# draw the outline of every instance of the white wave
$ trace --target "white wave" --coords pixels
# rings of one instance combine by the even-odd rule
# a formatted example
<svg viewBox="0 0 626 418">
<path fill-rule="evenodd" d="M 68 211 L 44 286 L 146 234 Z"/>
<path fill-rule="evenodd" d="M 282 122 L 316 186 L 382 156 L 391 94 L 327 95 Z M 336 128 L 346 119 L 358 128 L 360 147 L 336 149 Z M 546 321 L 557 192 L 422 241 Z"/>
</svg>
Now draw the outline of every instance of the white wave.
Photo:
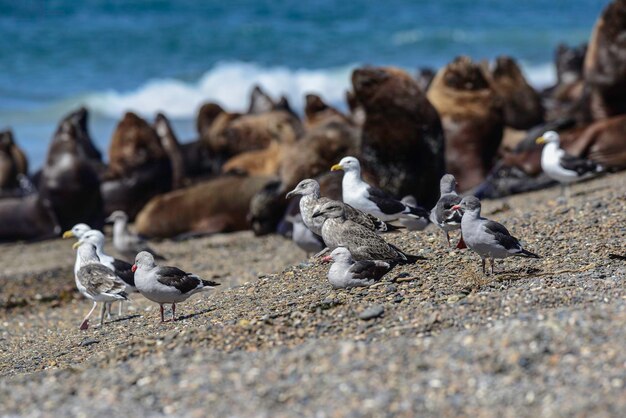
<svg viewBox="0 0 626 418">
<path fill-rule="evenodd" d="M 536 89 L 541 89 L 556 84 L 556 70 L 553 63 L 545 63 L 532 65 L 522 62 L 521 64 L 522 70 L 529 83 Z"/>
<path fill-rule="evenodd" d="M 350 84 L 350 75 L 354 66 L 315 70 L 307 69 L 293 70 L 283 67 L 268 68 L 249 63 L 232 62 L 219 64 L 204 74 L 195 84 L 173 79 L 159 79 L 149 81 L 134 91 L 125 92 L 109 91 L 91 94 L 79 100 L 94 111 L 110 117 L 118 117 L 126 111 L 133 111 L 148 117 L 159 111 L 165 112 L 169 117 L 185 119 L 194 117 L 201 104 L 208 101 L 213 101 L 232 111 L 242 111 L 247 108 L 250 93 L 254 85 L 258 84 L 275 99 L 285 94 L 296 111 L 302 109 L 305 94 L 313 92 L 322 96 L 325 101 L 337 105 L 344 102 L 344 95 Z"/>
</svg>

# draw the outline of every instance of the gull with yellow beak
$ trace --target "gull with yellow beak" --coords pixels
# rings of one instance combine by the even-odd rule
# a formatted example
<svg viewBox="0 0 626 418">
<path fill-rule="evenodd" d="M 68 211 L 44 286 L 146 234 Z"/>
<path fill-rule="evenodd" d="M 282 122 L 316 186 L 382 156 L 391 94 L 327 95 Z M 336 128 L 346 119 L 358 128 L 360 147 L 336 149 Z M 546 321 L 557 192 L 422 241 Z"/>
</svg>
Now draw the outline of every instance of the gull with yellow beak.
<svg viewBox="0 0 626 418">
<path fill-rule="evenodd" d="M 361 169 L 359 161 L 355 157 L 347 156 L 342 159 L 339 163 L 331 167 L 331 171 L 343 170 L 345 173 L 342 182 L 342 194 L 343 202 L 353 207 L 378 218 L 385 222 L 389 222 L 401 219 L 423 219 L 426 224 L 429 220 L 429 212 L 418 206 L 410 206 L 394 198 L 384 191 L 368 184 L 361 177 Z"/>
<path fill-rule="evenodd" d="M 541 166 L 546 175 L 561 184 L 563 194 L 568 198 L 570 194 L 569 188 L 569 184 L 578 181 L 592 177 L 603 171 L 603 167 L 590 160 L 570 155 L 560 148 L 560 137 L 558 133 L 554 131 L 547 131 L 540 137 L 535 140 L 536 144 L 545 144 L 542 151 L 541 160 Z"/>
<path fill-rule="evenodd" d="M 96 308 L 98 302 L 103 302 L 100 322 L 100 326 L 104 326 L 104 318 L 107 302 L 127 300 L 127 296 L 124 291 L 126 286 L 124 282 L 110 269 L 101 264 L 96 254 L 96 247 L 93 245 L 84 241 L 78 241 L 73 245 L 73 249 L 77 249 L 77 259 L 78 271 L 75 272 L 75 282 L 78 289 L 84 296 L 94 302 L 93 306 L 80 325 L 80 329 L 84 330 L 88 329 L 88 321 L 90 316 Z"/>
</svg>

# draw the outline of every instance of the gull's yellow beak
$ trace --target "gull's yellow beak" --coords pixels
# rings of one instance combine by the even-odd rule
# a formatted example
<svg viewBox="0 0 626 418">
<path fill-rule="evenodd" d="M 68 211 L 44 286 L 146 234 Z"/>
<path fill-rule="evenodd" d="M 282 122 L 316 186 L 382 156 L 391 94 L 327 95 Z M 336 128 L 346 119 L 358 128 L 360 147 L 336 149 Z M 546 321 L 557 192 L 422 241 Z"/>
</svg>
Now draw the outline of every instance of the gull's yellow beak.
<svg viewBox="0 0 626 418">
<path fill-rule="evenodd" d="M 63 232 L 62 238 L 65 239 L 69 238 L 74 237 L 74 235 L 72 231 L 70 230 Z"/>
<path fill-rule="evenodd" d="M 81 244 L 82 246 L 82 242 L 80 241 L 75 242 L 72 246 L 72 249 L 76 250 Z"/>
<path fill-rule="evenodd" d="M 339 164 L 336 164 L 331 167 L 331 171 L 334 171 L 343 170 L 343 166 Z"/>
<path fill-rule="evenodd" d="M 544 144 L 546 142 L 544 137 L 542 136 L 538 138 L 537 138 L 535 142 L 537 143 L 535 144 Z"/>
</svg>

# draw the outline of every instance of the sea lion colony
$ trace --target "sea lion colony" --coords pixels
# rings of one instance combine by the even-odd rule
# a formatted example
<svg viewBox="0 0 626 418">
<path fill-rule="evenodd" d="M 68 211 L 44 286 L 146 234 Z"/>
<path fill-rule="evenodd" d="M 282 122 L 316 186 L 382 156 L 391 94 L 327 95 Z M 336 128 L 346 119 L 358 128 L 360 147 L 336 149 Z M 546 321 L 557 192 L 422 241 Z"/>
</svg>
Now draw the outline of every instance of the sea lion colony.
<svg viewBox="0 0 626 418">
<path fill-rule="evenodd" d="M 303 119 L 293 111 L 285 98 L 276 101 L 258 87 L 254 88 L 247 113 L 233 113 L 212 102 L 202 106 L 197 115 L 198 140 L 180 144 L 165 115 L 158 114 L 153 125 L 130 111 L 123 117 L 112 136 L 106 165 L 88 133 L 88 109 L 81 108 L 62 119 L 53 137 L 43 169 L 28 178 L 26 158 L 9 131 L 3 132 L 0 142 L 0 241 L 49 238 L 81 221 L 100 229 L 106 216 L 118 209 L 137 219 L 137 232 L 154 237 L 221 232 L 252 228 L 258 233 L 274 232 L 288 206 L 283 196 L 305 177 L 337 184 L 339 178 L 328 174 L 328 167 L 350 154 L 362 160 L 364 179 L 399 198 L 411 194 L 423 207 L 432 207 L 438 198 L 438 181 L 446 171 L 456 176 L 460 192 L 475 194 L 484 199 L 554 184 L 541 173 L 541 147 L 533 141 L 547 130 L 559 131 L 562 148 L 577 157 L 587 157 L 611 171 L 626 167 L 626 107 L 626 71 L 626 49 L 620 41 L 626 29 L 626 1 L 613 1 L 599 17 L 587 47 L 571 48 L 561 45 L 556 52 L 557 85 L 536 92 L 525 80 L 514 58 L 498 57 L 492 65 L 460 56 L 438 71 L 423 69 L 414 77 L 402 69 L 387 67 L 364 67 L 353 70 L 351 91 L 347 92 L 349 115 L 337 110 L 312 93 L 308 95 Z M 236 204 L 223 204 L 237 189 Z M 193 197 L 200 190 L 208 190 L 204 199 Z"/>
</svg>

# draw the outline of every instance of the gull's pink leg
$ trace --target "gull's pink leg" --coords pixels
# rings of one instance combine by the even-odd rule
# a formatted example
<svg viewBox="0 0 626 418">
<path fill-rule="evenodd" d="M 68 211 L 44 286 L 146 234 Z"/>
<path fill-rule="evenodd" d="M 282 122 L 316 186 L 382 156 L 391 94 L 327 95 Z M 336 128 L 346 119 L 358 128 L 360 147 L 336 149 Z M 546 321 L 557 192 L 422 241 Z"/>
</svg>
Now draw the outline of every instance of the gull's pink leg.
<svg viewBox="0 0 626 418">
<path fill-rule="evenodd" d="M 82 330 L 84 330 L 88 329 L 88 319 L 95 309 L 97 304 L 98 303 L 94 301 L 93 307 L 92 308 L 87 315 L 83 320 L 80 326 L 81 331 Z"/>
</svg>

